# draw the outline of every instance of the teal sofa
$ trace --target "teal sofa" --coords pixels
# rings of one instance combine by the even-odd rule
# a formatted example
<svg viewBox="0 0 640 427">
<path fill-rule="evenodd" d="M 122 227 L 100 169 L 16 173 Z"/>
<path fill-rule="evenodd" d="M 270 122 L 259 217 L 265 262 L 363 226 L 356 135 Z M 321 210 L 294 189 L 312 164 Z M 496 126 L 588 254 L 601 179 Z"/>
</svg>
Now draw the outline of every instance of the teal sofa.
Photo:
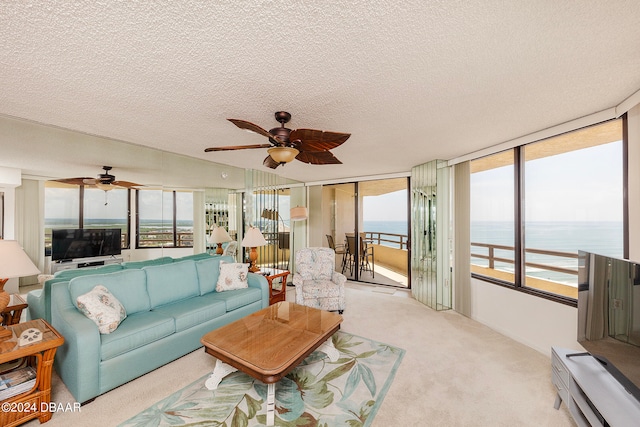
<svg viewBox="0 0 640 427">
<path fill-rule="evenodd" d="M 83 403 L 176 359 L 202 346 L 199 339 L 208 332 L 268 306 L 269 302 L 269 289 L 267 280 L 262 275 L 248 274 L 248 288 L 221 292 L 216 292 L 220 260 L 234 262 L 233 258 L 224 256 L 196 260 L 189 260 L 122 270 L 110 273 L 79 276 L 66 281 L 53 282 L 51 288 L 51 324 L 65 337 L 65 342 L 57 351 L 54 363 L 56 371 L 77 402 Z M 77 297 L 90 291 L 97 285 L 104 285 L 126 308 L 127 316 L 113 333 L 101 335 L 95 323 L 77 309 Z"/>
<path fill-rule="evenodd" d="M 43 283 L 42 289 L 32 290 L 27 295 L 27 302 L 28 306 L 27 315 L 27 320 L 42 318 L 51 323 L 51 287 L 53 283 L 64 281 L 68 281 L 75 277 L 89 275 L 109 273 L 126 269 L 140 269 L 146 266 L 157 265 L 161 265 L 190 259 L 195 260 L 206 259 L 212 257 L 207 253 L 199 253 L 178 258 L 174 258 L 166 256 L 149 260 L 124 262 L 120 264 L 110 264 L 102 266 L 65 270 L 58 271 L 54 276 Z"/>
</svg>

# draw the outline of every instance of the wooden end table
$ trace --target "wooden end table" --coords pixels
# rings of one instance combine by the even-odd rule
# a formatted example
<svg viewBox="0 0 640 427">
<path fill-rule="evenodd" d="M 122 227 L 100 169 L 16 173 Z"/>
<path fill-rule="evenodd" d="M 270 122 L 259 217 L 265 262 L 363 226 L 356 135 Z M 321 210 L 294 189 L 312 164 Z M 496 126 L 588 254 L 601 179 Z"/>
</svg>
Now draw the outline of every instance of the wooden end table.
<svg viewBox="0 0 640 427">
<path fill-rule="evenodd" d="M 265 308 L 204 335 L 201 341 L 205 348 L 205 352 L 216 358 L 215 369 L 205 384 L 210 391 L 216 389 L 220 382 L 226 375 L 239 370 L 267 384 L 267 425 L 273 425 L 275 416 L 275 383 L 290 372 L 316 349 L 327 354 L 332 361 L 339 359 L 339 353 L 333 346 L 331 336 L 338 330 L 343 319 L 339 314 L 308 307 L 285 301 Z"/>
<path fill-rule="evenodd" d="M 267 280 L 269 284 L 269 305 L 286 300 L 287 278 L 290 273 L 288 270 L 272 269 L 263 269 L 261 272 Z"/>
<path fill-rule="evenodd" d="M 51 377 L 54 358 L 57 348 L 64 343 L 64 338 L 42 318 L 6 327 L 13 332 L 12 338 L 0 341 L 0 364 L 23 359 L 25 363 L 35 368 L 37 373 L 36 382 L 33 389 L 0 402 L 0 426 L 9 427 L 16 426 L 32 419 L 39 418 L 40 424 L 50 420 L 52 414 L 49 410 L 51 395 Z M 18 337 L 28 328 L 38 328 L 44 336 L 41 341 L 23 346 L 18 346 Z"/>
<path fill-rule="evenodd" d="M 9 304 L 1 313 L 3 317 L 2 325 L 6 326 L 15 324 L 19 323 L 23 310 L 27 308 L 28 306 L 27 302 L 18 294 L 11 294 Z"/>
</svg>

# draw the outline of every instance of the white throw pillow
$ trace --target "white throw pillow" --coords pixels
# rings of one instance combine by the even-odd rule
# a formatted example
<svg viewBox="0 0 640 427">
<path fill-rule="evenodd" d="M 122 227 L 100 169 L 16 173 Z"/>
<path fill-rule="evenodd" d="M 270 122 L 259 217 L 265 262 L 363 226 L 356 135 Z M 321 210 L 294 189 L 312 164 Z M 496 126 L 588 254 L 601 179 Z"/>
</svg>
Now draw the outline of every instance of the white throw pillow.
<svg viewBox="0 0 640 427">
<path fill-rule="evenodd" d="M 248 270 L 249 264 L 235 263 L 227 263 L 221 260 L 219 270 L 219 275 L 217 283 L 216 290 L 218 292 L 247 288 L 248 286 Z"/>
<path fill-rule="evenodd" d="M 126 317 L 126 312 L 124 308 L 117 298 L 111 294 L 107 288 L 101 285 L 97 285 L 92 290 L 87 293 L 77 297 L 77 302 L 78 308 L 83 314 L 96 323 L 101 334 L 108 334 L 116 330 L 119 325 Z"/>
</svg>

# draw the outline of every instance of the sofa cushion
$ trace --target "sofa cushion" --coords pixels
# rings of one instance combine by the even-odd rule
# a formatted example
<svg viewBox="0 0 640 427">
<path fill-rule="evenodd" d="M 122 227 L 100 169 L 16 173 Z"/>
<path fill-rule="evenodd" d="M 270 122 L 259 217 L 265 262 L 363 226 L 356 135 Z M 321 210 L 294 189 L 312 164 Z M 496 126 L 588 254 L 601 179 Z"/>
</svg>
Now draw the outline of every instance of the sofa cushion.
<svg viewBox="0 0 640 427">
<path fill-rule="evenodd" d="M 213 301 L 205 299 L 201 297 L 196 297 L 154 308 L 153 311 L 161 313 L 174 318 L 176 332 L 182 331 L 203 323 L 220 316 L 226 314 L 226 304 L 222 301 Z"/>
<path fill-rule="evenodd" d="M 217 282 L 216 289 L 217 292 L 222 292 L 247 288 L 249 284 L 247 280 L 249 264 L 237 263 L 228 263 L 221 260 L 219 267 L 220 271 Z"/>
<path fill-rule="evenodd" d="M 158 265 L 163 265 L 172 263 L 174 261 L 173 258 L 166 256 L 167 257 L 162 257 L 149 260 L 135 261 L 130 261 L 122 263 L 122 268 L 129 269 L 140 269 L 144 267 Z"/>
<path fill-rule="evenodd" d="M 190 260 L 163 265 L 145 267 L 141 270 L 146 273 L 147 281 L 147 288 L 152 308 L 175 302 L 196 296 L 200 294 L 197 271 L 196 272 L 195 262 Z"/>
<path fill-rule="evenodd" d="M 128 316 L 120 325 L 118 329 L 111 334 L 105 335 L 101 335 L 101 360 L 107 360 L 168 336 L 175 332 L 174 319 L 164 314 L 152 311 L 141 312 Z"/>
<path fill-rule="evenodd" d="M 233 258 L 229 256 L 218 256 L 214 257 L 210 257 L 196 262 L 196 266 L 200 290 L 200 294 L 203 295 L 215 291 L 216 286 L 219 273 L 219 266 L 221 261 L 230 262 L 234 262 Z"/>
<path fill-rule="evenodd" d="M 227 312 L 232 311 L 236 309 L 250 304 L 257 301 L 261 301 L 261 297 L 262 293 L 260 289 L 248 287 L 250 288 L 221 292 L 215 292 L 200 297 L 206 300 L 213 301 L 222 301 L 225 303 Z"/>
<path fill-rule="evenodd" d="M 114 272 L 119 271 L 123 269 L 122 264 L 110 264 L 101 266 L 80 268 L 64 270 L 60 270 L 55 273 L 54 276 L 55 279 L 65 279 L 69 280 L 75 277 L 97 274 L 105 274 Z"/>
<path fill-rule="evenodd" d="M 205 259 L 209 259 L 213 256 L 206 252 L 202 253 L 187 255 L 182 257 L 176 258 L 174 258 L 174 262 L 178 262 L 186 260 L 190 260 L 197 261 Z"/>
<path fill-rule="evenodd" d="M 121 303 L 102 285 L 97 285 L 90 291 L 82 295 L 78 296 L 77 301 L 78 309 L 98 326 L 98 329 L 101 334 L 109 334 L 116 330 L 121 321 L 125 319 L 127 315 L 125 310 Z"/>
<path fill-rule="evenodd" d="M 101 285 L 107 288 L 123 305 L 128 315 L 139 312 L 150 310 L 150 304 L 147 290 L 145 273 L 141 270 L 122 270 L 117 272 L 105 274 L 92 275 L 72 278 L 69 284 L 69 290 L 71 298 L 77 308 L 77 300 L 78 296 L 87 293 L 97 285 Z"/>
</svg>

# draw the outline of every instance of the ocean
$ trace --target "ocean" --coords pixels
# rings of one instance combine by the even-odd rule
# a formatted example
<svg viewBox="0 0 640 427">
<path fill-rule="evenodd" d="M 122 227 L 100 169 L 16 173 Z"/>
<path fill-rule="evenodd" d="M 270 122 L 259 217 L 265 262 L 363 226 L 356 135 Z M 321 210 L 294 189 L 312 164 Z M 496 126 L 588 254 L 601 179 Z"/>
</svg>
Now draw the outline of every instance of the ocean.
<svg viewBox="0 0 640 427">
<path fill-rule="evenodd" d="M 537 249 L 572 253 L 576 254 L 581 250 L 619 258 L 623 257 L 623 222 L 526 222 L 525 227 L 525 248 L 530 249 Z M 514 238 L 513 222 L 473 222 L 471 226 L 471 242 L 513 246 Z M 578 259 L 560 257 L 531 253 L 526 253 L 526 262 L 545 264 L 577 270 Z M 577 284 L 577 276 L 530 267 L 527 267 L 527 275 L 569 284 Z M 495 256 L 513 259 L 513 251 L 495 249 Z M 514 268 L 512 263 L 496 263 L 495 268 L 513 272 Z M 477 258 L 472 258 L 472 263 L 483 266 L 488 266 L 488 260 Z M 472 253 L 487 254 L 487 248 L 472 247 Z"/>
</svg>

